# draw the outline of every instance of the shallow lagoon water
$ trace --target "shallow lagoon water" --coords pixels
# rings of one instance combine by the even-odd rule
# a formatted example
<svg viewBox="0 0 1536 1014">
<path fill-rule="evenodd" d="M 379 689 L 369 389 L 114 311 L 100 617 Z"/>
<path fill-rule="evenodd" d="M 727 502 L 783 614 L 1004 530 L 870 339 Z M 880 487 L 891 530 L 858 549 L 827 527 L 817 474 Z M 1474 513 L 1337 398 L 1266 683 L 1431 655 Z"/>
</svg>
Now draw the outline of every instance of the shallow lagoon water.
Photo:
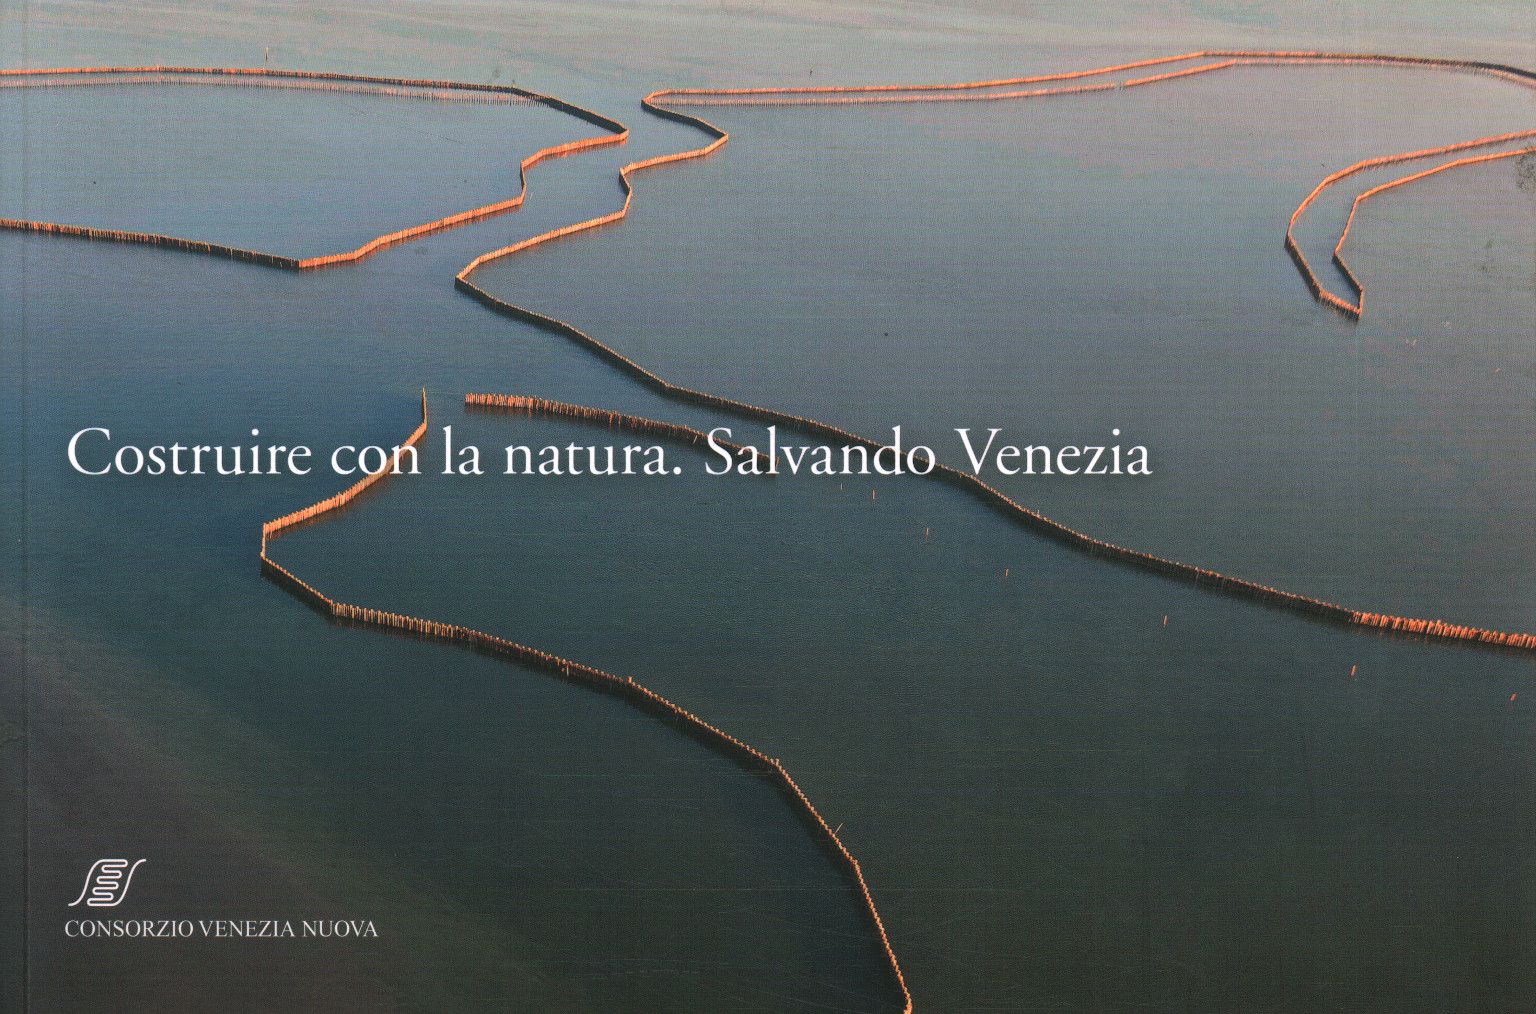
<svg viewBox="0 0 1536 1014">
<path fill-rule="evenodd" d="M 862 861 L 921 1010 L 1517 1009 L 1532 992 L 1530 661 L 1344 632 L 1114 569 L 1033 538 L 956 492 L 924 482 L 707 479 L 701 457 L 676 448 L 685 476 L 664 480 L 398 479 L 342 516 L 277 541 L 275 558 L 340 599 L 469 625 L 633 677 L 783 760 Z M 336 970 L 381 987 L 401 1009 L 889 1009 L 893 999 L 846 888 L 772 792 L 701 748 L 604 698 L 452 650 L 330 627 L 256 575 L 259 522 L 333 492 L 337 479 L 212 481 L 196 493 L 146 480 L 89 481 L 63 470 L 58 449 L 78 425 L 101 424 L 146 443 L 183 430 L 230 443 L 255 426 L 286 443 L 397 442 L 416 424 L 416 391 L 427 386 L 434 425 L 423 464 L 435 473 L 437 425 L 483 445 L 607 442 L 606 430 L 462 411 L 463 391 L 532 393 L 701 425 L 743 425 L 659 400 L 562 341 L 496 317 L 450 290 L 451 274 L 482 250 L 614 207 L 616 164 L 697 141 L 669 124 L 612 151 L 536 170 L 525 210 L 393 250 L 347 270 L 300 277 L 150 250 L 1 235 L 8 346 L 26 343 L 27 551 L 23 570 L 35 654 L 65 657 L 109 713 L 191 767 L 193 810 L 235 828 L 263 827 L 257 852 L 307 886 L 365 909 L 411 893 L 472 971 L 446 1000 L 420 925 L 397 913 L 398 967 Z M 1200 81 L 1181 121 L 1151 91 L 1115 106 L 1032 105 L 951 113 L 713 110 L 734 140 L 716 159 L 642 176 L 633 220 L 484 272 L 481 285 L 573 321 L 673 379 L 876 433 L 897 422 L 941 445 L 954 399 L 974 421 L 1053 439 L 1121 424 L 1159 451 L 1156 482 L 1092 488 L 1040 483 L 1010 491 L 1090 533 L 1348 603 L 1528 630 L 1531 600 L 1520 592 L 1531 474 L 1511 465 L 1530 406 L 1519 379 L 1529 307 L 1478 269 L 1493 239 L 1508 270 L 1530 258 L 1512 181 L 1405 194 L 1356 233 L 1374 311 L 1356 330 L 1313 306 L 1278 245 L 1285 218 L 1323 170 L 1363 156 L 1517 126 L 1526 105 L 1478 82 L 1420 122 L 1377 124 L 1397 86 L 1277 77 L 1313 103 L 1361 93 L 1352 147 L 1293 128 L 1313 149 L 1276 161 L 1276 140 L 1191 120 Z M 465 130 L 471 162 L 501 165 L 588 128 L 518 107 L 514 142 Z M 301 212 L 245 234 L 262 250 L 331 249 L 331 234 Z M 374 185 L 335 192 L 337 217 L 404 224 L 441 213 L 434 203 L 379 209 Z M 62 839 L 38 861 L 34 889 L 67 884 L 84 844 Z M 1118 146 L 1092 156 L 1074 147 L 1086 116 Z M 49 942 L 34 957 L 43 970 L 93 967 Z M 322 134 L 333 110 L 305 95 L 297 123 Z M 955 139 L 986 149 L 959 164 L 934 149 Z M 1411 539 L 1378 532 L 1389 507 Z M 59 1006 L 90 1008 L 89 984 Z"/>
</svg>

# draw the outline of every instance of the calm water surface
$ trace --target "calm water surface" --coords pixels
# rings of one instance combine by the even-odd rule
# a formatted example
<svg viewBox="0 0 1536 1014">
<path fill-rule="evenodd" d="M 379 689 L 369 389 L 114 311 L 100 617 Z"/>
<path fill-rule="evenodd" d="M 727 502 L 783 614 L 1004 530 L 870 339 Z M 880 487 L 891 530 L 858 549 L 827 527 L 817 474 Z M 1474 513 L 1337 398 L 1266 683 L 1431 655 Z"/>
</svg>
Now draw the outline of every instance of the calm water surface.
<svg viewBox="0 0 1536 1014">
<path fill-rule="evenodd" d="M 708 478 L 703 455 L 669 446 L 678 478 L 513 478 L 495 474 L 504 444 L 610 443 L 607 430 L 462 410 L 464 391 L 528 393 L 748 434 L 758 427 L 660 400 L 565 341 L 495 316 L 451 290 L 451 276 L 478 252 L 616 207 L 618 164 L 699 143 L 694 131 L 641 118 L 635 98 L 659 84 L 770 79 L 776 55 L 819 52 L 814 18 L 758 19 L 707 58 L 677 40 L 712 26 L 709 16 L 630 10 L 592 28 L 600 59 L 583 64 L 538 12 L 520 71 L 503 24 L 502 78 L 589 102 L 637 127 L 630 145 L 536 169 L 524 210 L 387 251 L 352 268 L 303 276 L 155 250 L 0 234 L 6 369 L 6 672 L 27 665 L 29 722 L 33 1007 L 51 1011 L 126 1009 L 156 992 L 175 1010 L 893 1010 L 899 1005 L 848 887 L 770 786 L 617 701 L 460 651 L 330 626 L 257 574 L 259 523 L 334 492 L 339 478 L 88 479 L 67 469 L 61 448 L 80 426 L 109 426 L 118 442 L 169 443 L 395 444 L 413 429 L 423 385 L 433 419 L 422 470 L 273 545 L 275 558 L 337 599 L 473 626 L 636 679 L 783 761 L 861 861 L 920 1011 L 1526 1010 L 1536 991 L 1532 665 L 1526 658 L 1355 635 L 1113 568 L 1032 537 L 957 491 L 920 481 Z M 1113 96 L 970 107 L 712 110 L 733 139 L 715 158 L 645 175 L 629 222 L 488 268 L 476 279 L 497 294 L 568 319 L 672 380 L 881 436 L 893 425 L 963 464 L 953 426 L 1000 427 L 1010 442 L 1147 444 L 1157 473 L 1147 480 L 1004 479 L 1010 495 L 1092 535 L 1358 607 L 1532 631 L 1533 207 L 1513 160 L 1439 179 L 1370 206 L 1347 251 L 1367 287 L 1367 317 L 1355 327 L 1314 305 L 1280 247 L 1286 217 L 1323 174 L 1360 158 L 1533 125 L 1530 95 L 1483 79 L 1365 70 L 1248 70 Z M 296 92 L 144 87 L 0 93 L 0 117 L 24 130 L 0 158 L 0 214 L 179 234 L 294 255 L 316 254 L 515 192 L 518 158 L 592 129 L 541 107 L 463 106 Z M 1082 65 L 1193 48 L 1174 23 L 1153 53 L 1114 50 L 1114 27 L 1054 22 L 1028 53 L 955 49 L 993 14 L 921 33 L 910 10 L 847 12 L 848 80 L 967 76 Z M 374 918 L 380 939 L 291 948 L 65 941 L 59 929 L 85 866 L 118 852 L 151 857 L 124 916 Z M 338 41 L 330 67 L 454 76 L 436 41 L 477 53 L 462 9 L 421 9 L 375 64 Z M 143 37 L 65 6 L 47 14 L 97 57 L 142 55 Z M 1352 192 L 1315 206 L 1299 235 L 1313 263 L 1324 263 Z M 443 424 L 485 451 L 492 475 L 441 477 Z M 183 30 L 186 62 L 252 61 Z M 639 18 L 652 47 L 617 45 Z M 1267 30 L 1217 22 L 1219 40 Z"/>
</svg>

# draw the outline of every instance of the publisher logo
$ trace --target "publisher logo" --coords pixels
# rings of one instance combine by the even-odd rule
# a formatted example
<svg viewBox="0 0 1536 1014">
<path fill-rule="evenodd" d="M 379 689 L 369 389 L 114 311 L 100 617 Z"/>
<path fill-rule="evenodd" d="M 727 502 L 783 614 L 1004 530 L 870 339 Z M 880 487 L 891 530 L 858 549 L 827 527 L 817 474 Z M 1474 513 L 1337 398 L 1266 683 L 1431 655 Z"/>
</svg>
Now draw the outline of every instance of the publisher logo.
<svg viewBox="0 0 1536 1014">
<path fill-rule="evenodd" d="M 67 907 L 74 907 L 84 901 L 88 907 L 115 907 L 120 904 L 126 895 L 134 872 L 146 859 L 140 859 L 130 865 L 129 861 L 124 859 L 97 859 L 88 873 L 80 895 Z"/>
</svg>

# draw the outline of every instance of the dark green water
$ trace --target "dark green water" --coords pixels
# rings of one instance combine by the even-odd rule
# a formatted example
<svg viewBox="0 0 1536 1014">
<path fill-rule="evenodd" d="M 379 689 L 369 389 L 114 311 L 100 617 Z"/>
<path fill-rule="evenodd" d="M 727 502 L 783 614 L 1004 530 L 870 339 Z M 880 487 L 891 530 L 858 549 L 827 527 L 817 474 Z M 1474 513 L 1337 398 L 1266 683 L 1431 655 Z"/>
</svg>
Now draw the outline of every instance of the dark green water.
<svg viewBox="0 0 1536 1014">
<path fill-rule="evenodd" d="M 716 15 L 627 10 L 592 28 L 596 59 L 581 62 L 547 10 L 474 42 L 471 9 L 424 8 L 339 31 L 327 52 L 286 65 L 485 78 L 492 72 L 596 106 L 636 127 L 631 144 L 536 169 L 522 211 L 387 251 L 354 267 L 303 276 L 148 249 L 0 234 L 0 326 L 5 330 L 6 688 L 28 666 L 27 739 L 30 773 L 31 1002 L 36 1011 L 136 1010 L 153 994 L 171 1010 L 899 1010 L 849 888 L 771 787 L 620 702 L 463 652 L 328 625 L 257 574 L 259 524 L 343 486 L 322 466 L 307 478 L 88 478 L 68 470 L 62 447 L 81 426 L 108 426 L 119 443 L 182 443 L 395 444 L 414 428 L 423 385 L 433 414 L 422 471 L 274 544 L 273 557 L 336 599 L 468 625 L 634 678 L 783 761 L 861 862 L 920 1011 L 1519 1011 L 1536 999 L 1530 659 L 1349 633 L 1116 569 L 1037 539 L 954 490 L 915 480 L 709 479 L 704 456 L 668 447 L 678 478 L 512 478 L 497 474 L 504 444 L 609 443 L 606 430 L 462 410 L 466 390 L 534 394 L 702 426 L 758 427 L 660 400 L 565 341 L 493 315 L 451 289 L 452 274 L 480 252 L 618 206 L 617 165 L 700 143 L 697 132 L 644 119 L 635 99 L 659 85 L 800 80 L 771 70 L 845 32 L 847 80 L 937 79 L 1084 66 L 1234 40 L 1443 51 L 1406 13 L 1394 34 L 1347 26 L 1278 36 L 1173 20 L 1150 52 L 1127 47 L 1117 28 L 1058 19 L 1021 54 L 1004 45 L 1022 25 L 992 13 L 933 29 L 915 9 L 857 9 L 829 27 L 798 11 L 730 21 L 722 51 L 696 47 Z M 961 465 L 954 426 L 1000 427 L 1011 442 L 1106 443 L 1113 426 L 1153 451 L 1151 479 L 1001 479 L 1009 495 L 1091 535 L 1356 607 L 1532 631 L 1533 209 L 1511 161 L 1447 176 L 1376 203 L 1357 222 L 1350 258 L 1367 285 L 1367 317 L 1353 326 L 1313 304 L 1280 247 L 1286 217 L 1321 176 L 1356 159 L 1533 125 L 1531 94 L 1485 80 L 1410 72 L 1268 69 L 1101 97 L 964 107 L 712 110 L 733 140 L 712 159 L 643 175 L 630 221 L 483 270 L 491 292 L 569 320 L 671 380 L 881 436 L 892 424 Z M 0 119 L 23 137 L 0 156 L 0 214 L 159 231 L 298 255 L 345 249 L 379 233 L 515 193 L 517 159 L 592 128 L 539 107 L 467 107 L 290 92 L 147 88 L 0 92 Z M 149 856 L 124 917 L 374 918 L 378 941 L 79 941 L 62 937 L 66 906 L 94 858 Z M 143 32 L 64 8 L 35 15 L 67 30 L 35 64 L 148 60 Z M 1324 264 L 1351 193 L 1317 204 L 1298 235 L 1313 263 Z M 487 452 L 485 477 L 441 477 L 443 424 Z M 180 25 L 175 62 L 253 62 L 249 53 Z M 302 29 L 270 11 L 251 16 L 277 37 Z"/>
</svg>

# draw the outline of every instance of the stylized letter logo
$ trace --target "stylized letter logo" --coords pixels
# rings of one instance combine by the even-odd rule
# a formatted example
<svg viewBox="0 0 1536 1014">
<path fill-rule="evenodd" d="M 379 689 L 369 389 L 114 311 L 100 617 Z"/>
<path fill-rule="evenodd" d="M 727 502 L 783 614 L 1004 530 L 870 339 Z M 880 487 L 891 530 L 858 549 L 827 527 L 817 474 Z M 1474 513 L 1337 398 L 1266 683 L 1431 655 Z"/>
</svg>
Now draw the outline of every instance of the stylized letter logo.
<svg viewBox="0 0 1536 1014">
<path fill-rule="evenodd" d="M 115 907 L 124 899 L 133 875 L 139 865 L 147 860 L 141 859 L 129 865 L 128 859 L 99 859 L 91 867 L 79 897 L 67 907 L 74 907 L 83 900 L 90 907 Z"/>
</svg>

